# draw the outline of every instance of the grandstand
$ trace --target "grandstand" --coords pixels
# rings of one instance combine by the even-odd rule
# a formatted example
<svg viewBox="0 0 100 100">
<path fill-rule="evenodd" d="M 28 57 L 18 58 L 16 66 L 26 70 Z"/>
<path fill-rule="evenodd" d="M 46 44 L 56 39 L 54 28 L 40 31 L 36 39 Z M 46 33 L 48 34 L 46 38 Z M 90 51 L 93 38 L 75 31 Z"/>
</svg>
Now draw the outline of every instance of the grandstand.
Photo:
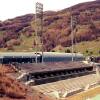
<svg viewBox="0 0 100 100">
<path fill-rule="evenodd" d="M 44 94 L 53 98 L 53 100 L 58 99 L 64 99 L 69 97 L 73 95 L 81 92 L 86 91 L 91 88 L 95 88 L 93 87 L 96 86 L 100 83 L 99 71 L 98 69 L 98 74 L 99 75 L 95 74 L 95 70 L 92 64 L 87 64 L 82 62 L 78 62 L 79 61 L 75 62 L 54 62 L 36 63 L 22 63 L 17 64 L 16 68 L 19 67 L 19 73 L 13 74 L 12 76 L 18 80 L 25 83 L 26 85 L 30 85 L 31 86 L 33 90 L 40 92 L 42 94 Z M 99 67 L 96 68 L 99 69 Z"/>
<path fill-rule="evenodd" d="M 98 84 L 99 84 L 100 79 L 97 78 L 96 74 L 90 74 L 88 75 L 87 75 L 79 77 L 69 79 L 55 82 L 44 84 L 40 85 L 32 86 L 33 89 L 38 91 L 46 95 L 48 95 L 54 98 L 59 98 L 57 99 L 65 98 L 76 93 L 81 92 L 90 88 L 92 87 L 90 86 L 94 86 Z"/>
<path fill-rule="evenodd" d="M 1 62 L 4 61 L 4 63 L 6 62 L 8 63 L 10 58 L 10 63 L 14 62 L 18 62 L 19 63 L 15 64 L 15 68 L 18 68 L 19 70 L 19 72 L 15 74 L 11 75 L 15 78 L 20 81 L 25 83 L 26 85 L 30 85 L 33 89 L 41 93 L 51 97 L 55 99 L 63 99 L 77 93 L 88 90 L 89 88 L 93 88 L 94 86 L 98 85 L 100 81 L 99 76 L 99 69 L 98 72 L 98 78 L 97 76 L 94 69 L 93 64 L 85 63 L 84 63 L 80 61 L 76 61 L 72 62 L 68 60 L 70 58 L 71 60 L 71 55 L 69 54 L 57 54 L 57 55 L 52 53 L 50 54 L 44 54 L 45 59 L 50 59 L 45 62 L 41 63 L 33 63 L 33 60 L 34 62 L 36 58 L 36 54 L 34 53 L 20 53 L 16 54 L 12 53 L 11 56 L 9 52 L 7 55 L 2 53 L 0 56 Z M 38 53 L 38 58 L 40 59 L 41 57 L 40 53 L 39 55 Z M 68 61 L 64 61 L 65 57 Z M 53 61 L 52 63 L 53 59 L 57 59 L 54 62 Z M 83 57 L 80 55 L 78 55 L 78 57 Z M 62 59 L 63 57 L 63 61 L 61 61 L 59 60 Z M 6 61 L 5 59 L 6 57 Z M 60 56 L 60 59 L 59 58 Z M 3 60 L 2 59 L 3 57 Z M 15 60 L 16 59 L 18 60 Z"/>
<path fill-rule="evenodd" d="M 68 63 L 64 62 L 58 62 L 54 63 L 46 63 L 40 64 L 42 63 L 34 64 L 22 64 L 18 65 L 21 69 L 22 72 L 23 70 L 22 74 L 16 79 L 23 80 L 25 82 L 32 80 L 35 82 L 33 84 L 37 85 L 42 84 L 53 82 L 66 79 L 79 76 L 86 75 L 92 73 L 94 73 L 93 66 L 92 66 L 88 64 L 84 64 L 83 62 L 66 62 Z"/>
</svg>

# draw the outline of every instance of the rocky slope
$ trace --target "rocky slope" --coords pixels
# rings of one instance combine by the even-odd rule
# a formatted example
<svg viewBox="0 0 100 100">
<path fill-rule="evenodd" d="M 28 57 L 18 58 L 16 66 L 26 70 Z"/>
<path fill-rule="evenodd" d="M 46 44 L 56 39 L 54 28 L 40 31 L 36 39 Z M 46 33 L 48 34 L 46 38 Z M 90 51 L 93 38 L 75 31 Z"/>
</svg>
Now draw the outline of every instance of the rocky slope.
<svg viewBox="0 0 100 100">
<path fill-rule="evenodd" d="M 58 45 L 62 45 L 60 46 L 66 47 L 71 45 L 71 30 L 70 26 L 71 22 L 71 13 L 74 17 L 74 24 L 75 22 L 73 31 L 76 33 L 74 34 L 76 38 L 75 40 L 78 42 L 85 41 L 89 41 L 97 39 L 99 36 L 100 38 L 100 1 L 98 0 L 96 1 L 88 2 L 79 4 L 74 6 L 70 8 L 64 9 L 60 11 L 56 12 L 50 11 L 44 12 L 44 17 L 43 24 L 44 28 L 43 33 L 43 37 L 44 47 L 46 51 L 49 51 L 56 47 Z M 3 22 L 1 20 L 0 25 L 0 48 L 7 48 L 7 50 L 14 49 L 13 47 L 14 45 L 19 46 L 21 45 L 23 41 L 22 36 L 23 35 L 28 38 L 28 39 L 33 38 L 32 43 L 27 43 L 31 46 L 29 47 L 35 47 L 32 45 L 36 45 L 34 43 L 35 22 L 35 19 L 34 14 L 30 14 L 18 17 L 17 17 L 13 19 L 9 19 Z M 71 10 L 72 12 L 72 13 L 70 12 Z"/>
</svg>

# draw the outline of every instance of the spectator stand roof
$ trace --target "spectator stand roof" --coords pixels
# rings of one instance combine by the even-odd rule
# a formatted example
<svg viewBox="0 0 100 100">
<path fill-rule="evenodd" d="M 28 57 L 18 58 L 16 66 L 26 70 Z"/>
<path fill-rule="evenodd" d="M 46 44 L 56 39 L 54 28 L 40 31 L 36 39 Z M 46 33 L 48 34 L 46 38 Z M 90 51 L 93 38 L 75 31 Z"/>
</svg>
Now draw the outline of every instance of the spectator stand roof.
<svg viewBox="0 0 100 100">
<path fill-rule="evenodd" d="M 51 62 L 53 63 L 47 62 L 49 63 L 42 63 L 44 64 L 40 63 L 34 64 L 36 63 L 32 64 L 28 63 L 30 64 L 21 64 L 19 65 L 23 71 L 24 70 L 25 70 L 29 73 L 43 72 L 51 72 L 49 71 L 53 72 L 51 71 L 57 71 L 69 69 L 86 68 L 84 67 L 88 68 L 86 67 L 93 67 L 88 64 L 86 64 L 82 62 L 66 62 L 68 63 L 64 62 Z"/>
</svg>

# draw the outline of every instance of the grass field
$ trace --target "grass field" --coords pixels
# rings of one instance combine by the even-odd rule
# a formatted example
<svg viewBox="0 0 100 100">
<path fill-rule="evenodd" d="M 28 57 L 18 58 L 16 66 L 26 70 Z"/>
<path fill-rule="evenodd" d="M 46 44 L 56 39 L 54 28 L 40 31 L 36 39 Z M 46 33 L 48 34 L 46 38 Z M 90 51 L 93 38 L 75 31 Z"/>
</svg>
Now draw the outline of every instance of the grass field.
<svg viewBox="0 0 100 100">
<path fill-rule="evenodd" d="M 21 35 L 20 40 L 21 38 L 21 44 L 17 46 L 13 46 L 14 49 L 12 50 L 6 50 L 8 49 L 6 48 L 0 48 L 1 53 L 2 52 L 6 52 L 7 51 L 7 52 L 16 51 L 17 52 L 24 51 L 28 52 L 26 51 L 36 51 L 35 48 L 34 46 L 33 48 L 33 42 L 35 37 L 34 36 L 33 34 L 31 37 L 24 36 L 26 35 Z"/>
<path fill-rule="evenodd" d="M 71 96 L 64 100 L 100 100 L 100 98 L 98 99 L 99 98 L 95 99 L 90 99 L 88 98 L 92 98 L 98 95 L 100 95 L 100 86 L 98 87 L 97 87 L 93 89 L 91 89 L 87 91 L 81 93 Z"/>
<path fill-rule="evenodd" d="M 75 46 L 74 44 L 74 52 L 80 52 L 87 56 L 90 55 L 96 56 L 100 56 L 100 38 L 97 39 L 92 41 L 87 41 L 79 43 L 78 42 Z M 37 48 L 33 47 L 33 42 L 35 37 L 34 36 L 33 34 L 31 37 L 27 37 L 23 35 L 21 35 L 20 39 L 21 37 L 21 44 L 18 46 L 14 46 L 14 50 L 11 51 L 27 51 L 25 52 L 30 51 L 36 51 L 36 49 Z M 55 51 L 60 52 L 64 52 L 69 49 L 71 53 L 71 47 L 62 47 L 62 50 L 59 50 L 59 46 L 58 49 L 57 47 Z M 6 52 L 7 51 L 8 52 L 6 48 L 1 48 L 0 51 L 2 52 Z M 40 49 L 39 47 L 38 49 Z"/>
<path fill-rule="evenodd" d="M 97 39 L 92 41 L 89 41 L 78 43 L 75 45 L 74 46 L 74 52 L 80 52 L 87 56 L 87 55 L 91 55 L 98 56 L 100 55 L 100 38 Z M 66 47 L 65 50 L 70 49 L 71 52 L 71 47 Z"/>
<path fill-rule="evenodd" d="M 32 49 L 33 37 L 34 36 L 27 38 L 29 37 L 25 37 L 24 34 L 21 38 L 21 42 L 22 41 L 20 45 L 18 46 L 13 46 L 14 49 L 12 50 L 6 50 L 8 49 L 6 48 L 0 48 L 1 53 L 2 52 L 6 52 L 7 51 L 7 52 L 14 51 L 28 51 L 32 50 L 30 51 L 34 50 Z"/>
</svg>

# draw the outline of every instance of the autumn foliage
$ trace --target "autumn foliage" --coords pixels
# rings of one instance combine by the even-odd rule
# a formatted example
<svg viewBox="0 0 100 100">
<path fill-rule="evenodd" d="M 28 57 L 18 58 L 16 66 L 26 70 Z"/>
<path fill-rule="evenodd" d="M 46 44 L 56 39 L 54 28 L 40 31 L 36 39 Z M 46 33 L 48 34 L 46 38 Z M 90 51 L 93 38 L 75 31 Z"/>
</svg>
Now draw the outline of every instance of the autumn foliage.
<svg viewBox="0 0 100 100">
<path fill-rule="evenodd" d="M 75 32 L 74 35 L 75 39 L 76 37 L 77 42 L 86 41 L 90 41 L 100 37 L 100 1 L 98 0 L 96 1 L 89 2 L 83 3 L 81 3 L 70 8 L 64 9 L 60 11 L 57 12 L 49 11 L 44 12 L 43 21 L 43 39 L 44 47 L 45 51 L 49 51 L 56 47 L 56 46 L 60 45 L 64 47 L 72 45 L 71 44 L 71 31 L 72 33 L 71 26 L 71 12 L 70 12 L 72 9 L 72 15 L 76 17 L 76 20 L 74 20 L 75 25 L 74 23 L 73 31 Z M 25 35 L 25 36 L 30 38 L 33 34 L 35 31 L 35 17 L 33 14 L 29 14 L 24 16 L 13 18 L 15 19 L 9 19 L 3 22 L 0 22 L 0 48 L 4 48 L 13 49 L 13 46 L 16 45 L 20 45 L 21 43 L 21 41 L 17 41 L 20 37 L 21 39 L 21 34 Z M 10 41 L 14 40 L 13 43 Z M 17 43 L 14 42 L 16 41 Z"/>
<path fill-rule="evenodd" d="M 51 97 L 46 96 L 41 93 L 39 93 L 39 92 L 32 89 L 30 89 L 32 88 L 23 84 L 25 83 L 21 83 L 17 81 L 19 80 L 14 79 L 13 75 L 16 74 L 17 70 L 16 69 L 13 65 L 0 65 L 0 100 L 42 100 L 40 99 L 47 100 L 53 100 L 49 98 Z"/>
</svg>

